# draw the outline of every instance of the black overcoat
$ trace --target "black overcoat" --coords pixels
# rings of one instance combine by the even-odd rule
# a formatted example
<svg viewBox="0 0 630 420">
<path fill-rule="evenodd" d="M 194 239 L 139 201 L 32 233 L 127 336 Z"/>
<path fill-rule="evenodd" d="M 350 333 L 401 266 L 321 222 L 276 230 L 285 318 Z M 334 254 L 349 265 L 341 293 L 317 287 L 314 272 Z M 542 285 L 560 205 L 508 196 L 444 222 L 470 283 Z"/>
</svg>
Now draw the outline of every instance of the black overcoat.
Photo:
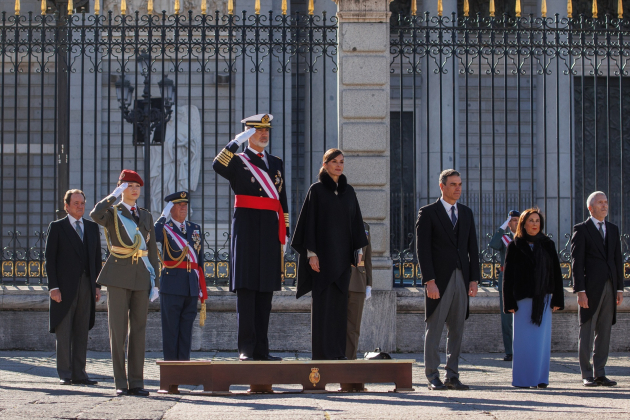
<svg viewBox="0 0 630 420">
<path fill-rule="evenodd" d="M 503 277 L 503 307 L 506 314 L 511 310 L 519 310 L 517 301 L 534 297 L 536 274 L 534 253 L 525 239 L 517 237 L 507 246 Z M 547 237 L 538 242 L 551 258 L 553 269 L 550 287 L 547 293 L 552 294 L 551 306 L 564 309 L 564 294 L 562 273 L 559 260 L 554 241 Z"/>
<path fill-rule="evenodd" d="M 360 208 L 354 189 L 348 184 L 345 175 L 340 175 L 338 186 L 324 171 L 319 177 L 319 181 L 312 185 L 308 191 L 300 213 L 291 245 L 299 255 L 297 285 L 297 298 L 313 290 L 319 293 L 341 277 L 344 271 L 354 263 L 354 252 L 368 244 Z M 313 271 L 308 263 L 307 250 L 316 253 L 319 259 L 320 273 Z M 348 290 L 349 275 L 344 284 L 338 284 L 341 290 Z"/>
<path fill-rule="evenodd" d="M 281 252 L 282 246 L 279 239 L 278 223 L 285 223 L 288 236 L 288 210 L 283 161 L 278 157 L 267 154 L 268 170 L 262 159 L 248 149 L 243 153 L 247 153 L 251 163 L 267 172 L 279 194 L 280 200 L 286 220 L 279 221 L 276 211 L 244 208 L 235 208 L 232 221 L 230 264 L 230 288 L 233 292 L 240 288 L 263 292 L 277 291 L 281 289 Z M 244 195 L 260 197 L 267 197 L 261 186 L 240 158 L 234 154 L 238 151 L 238 144 L 232 140 L 213 161 L 213 170 L 228 180 L 235 195 Z"/>
<path fill-rule="evenodd" d="M 457 261 L 459 260 L 467 291 L 470 281 L 479 281 L 480 273 L 476 232 L 472 210 L 463 204 L 457 203 L 459 230 L 458 237 L 454 232 L 452 222 L 439 198 L 436 202 L 423 207 L 419 211 L 418 218 L 416 224 L 416 250 L 421 271 L 423 284 L 434 279 L 441 296 L 443 295 L 453 272 L 457 267 Z M 425 298 L 425 319 L 429 318 L 438 305 L 441 299 L 433 299 Z M 468 304 L 467 306 L 466 319 L 468 318 Z"/>
<path fill-rule="evenodd" d="M 573 292 L 585 291 L 589 302 L 589 308 L 585 309 L 580 307 L 578 309 L 580 325 L 589 320 L 595 311 L 600 300 L 607 280 L 611 278 L 614 293 L 623 289 L 624 285 L 623 264 L 621 249 L 620 235 L 618 227 L 610 222 L 606 222 L 606 248 L 599 232 L 592 221 L 589 219 L 582 223 L 575 225 L 571 241 L 571 247 L 573 282 Z M 616 322 L 616 305 L 614 305 L 613 326 Z"/>
<path fill-rule="evenodd" d="M 49 332 L 54 333 L 56 328 L 66 315 L 77 293 L 84 267 L 82 262 L 84 257 L 88 259 L 90 283 L 92 288 L 90 314 L 84 314 L 90 318 L 89 329 L 93 328 L 95 317 L 95 289 L 101 287 L 95 283 L 102 267 L 100 234 L 98 224 L 83 218 L 84 234 L 84 243 L 79 237 L 69 219 L 65 218 L 51 222 L 48 229 L 45 251 L 46 264 L 45 264 L 49 289 L 59 288 L 63 300 L 58 303 L 49 298 Z"/>
</svg>

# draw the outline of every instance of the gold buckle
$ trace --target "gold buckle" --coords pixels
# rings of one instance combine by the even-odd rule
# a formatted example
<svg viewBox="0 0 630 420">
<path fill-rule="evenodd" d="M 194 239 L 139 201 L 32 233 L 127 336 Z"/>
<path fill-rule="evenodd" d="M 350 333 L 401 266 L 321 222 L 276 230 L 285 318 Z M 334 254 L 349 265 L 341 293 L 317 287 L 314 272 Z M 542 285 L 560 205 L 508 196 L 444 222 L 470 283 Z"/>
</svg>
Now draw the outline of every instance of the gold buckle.
<svg viewBox="0 0 630 420">
<path fill-rule="evenodd" d="M 190 261 L 187 261 L 187 272 L 191 272 L 191 265 Z"/>
</svg>

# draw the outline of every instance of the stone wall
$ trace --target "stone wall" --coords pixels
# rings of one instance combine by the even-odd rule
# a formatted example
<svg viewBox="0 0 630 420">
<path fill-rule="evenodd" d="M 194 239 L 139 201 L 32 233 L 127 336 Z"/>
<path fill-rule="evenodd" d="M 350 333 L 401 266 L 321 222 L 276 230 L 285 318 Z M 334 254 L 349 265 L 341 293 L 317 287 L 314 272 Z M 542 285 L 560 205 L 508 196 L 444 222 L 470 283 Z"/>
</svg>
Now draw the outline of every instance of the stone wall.
<svg viewBox="0 0 630 420">
<path fill-rule="evenodd" d="M 418 288 L 397 288 L 395 302 L 390 301 L 391 291 L 375 291 L 365 307 L 359 351 L 363 352 L 379 347 L 387 351 L 423 353 L 424 326 L 424 292 Z M 48 294 L 46 288 L 3 286 L 0 292 L 0 350 L 55 350 L 55 335 L 48 333 Z M 295 299 L 295 288 L 285 287 L 283 291 L 275 293 L 269 329 L 269 340 L 272 351 L 292 351 L 309 352 L 311 348 L 310 325 L 310 298 Z M 192 347 L 194 351 L 208 351 L 213 350 L 236 351 L 236 296 L 223 288 L 210 288 L 207 309 L 206 325 L 202 329 L 196 321 L 194 325 Z M 500 325 L 498 291 L 481 287 L 479 295 L 471 300 L 471 314 L 466 324 L 462 350 L 469 353 L 486 352 L 503 353 Z M 576 299 L 569 289 L 565 289 L 566 310 L 553 315 L 552 351 L 577 351 L 578 324 Z M 611 351 L 630 351 L 630 289 L 626 289 L 624 302 L 619 309 L 617 324 L 613 328 Z M 107 294 L 104 288 L 103 299 L 97 304 L 96 323 L 89 336 L 89 350 L 109 351 L 109 344 L 107 322 Z M 161 323 L 158 303 L 154 302 L 150 306 L 147 328 L 147 351 L 161 351 Z M 445 337 L 444 332 L 441 346 L 443 352 Z"/>
</svg>

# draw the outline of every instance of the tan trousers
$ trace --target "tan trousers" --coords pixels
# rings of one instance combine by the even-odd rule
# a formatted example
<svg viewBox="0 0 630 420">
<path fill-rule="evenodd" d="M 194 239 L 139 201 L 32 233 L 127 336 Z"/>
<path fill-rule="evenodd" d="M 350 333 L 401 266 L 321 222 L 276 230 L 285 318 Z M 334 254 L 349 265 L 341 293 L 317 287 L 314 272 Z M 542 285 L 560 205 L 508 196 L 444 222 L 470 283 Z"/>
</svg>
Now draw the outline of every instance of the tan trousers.
<svg viewBox="0 0 630 420">
<path fill-rule="evenodd" d="M 355 292 L 349 291 L 347 323 L 346 356 L 349 360 L 355 360 L 357 357 L 358 346 L 362 316 L 366 294 L 365 292 Z"/>
<path fill-rule="evenodd" d="M 149 302 L 149 291 L 135 291 L 116 287 L 108 286 L 107 291 L 108 317 L 110 342 L 114 376 L 116 389 L 144 388 L 143 370 L 145 355 L 146 327 Z M 127 352 L 128 360 L 127 374 L 125 368 L 125 340 L 128 336 Z"/>
</svg>

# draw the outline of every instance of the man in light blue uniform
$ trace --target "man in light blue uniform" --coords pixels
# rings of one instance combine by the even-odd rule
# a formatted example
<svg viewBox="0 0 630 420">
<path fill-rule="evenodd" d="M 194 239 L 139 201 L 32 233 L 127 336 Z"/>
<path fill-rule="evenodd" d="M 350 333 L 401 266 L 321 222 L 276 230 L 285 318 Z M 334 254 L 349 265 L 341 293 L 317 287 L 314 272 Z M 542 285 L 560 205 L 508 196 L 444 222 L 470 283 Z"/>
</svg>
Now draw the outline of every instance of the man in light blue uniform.
<svg viewBox="0 0 630 420">
<path fill-rule="evenodd" d="M 506 221 L 501 226 L 494 235 L 488 245 L 495 250 L 499 251 L 501 267 L 498 277 L 498 288 L 499 292 L 502 330 L 503 341 L 506 355 L 503 361 L 512 361 L 513 355 L 512 345 L 513 323 L 513 318 L 512 314 L 504 314 L 503 309 L 502 280 L 505 257 L 507 246 L 513 239 L 513 235 L 516 230 L 521 213 L 515 210 L 511 210 Z"/>
</svg>

